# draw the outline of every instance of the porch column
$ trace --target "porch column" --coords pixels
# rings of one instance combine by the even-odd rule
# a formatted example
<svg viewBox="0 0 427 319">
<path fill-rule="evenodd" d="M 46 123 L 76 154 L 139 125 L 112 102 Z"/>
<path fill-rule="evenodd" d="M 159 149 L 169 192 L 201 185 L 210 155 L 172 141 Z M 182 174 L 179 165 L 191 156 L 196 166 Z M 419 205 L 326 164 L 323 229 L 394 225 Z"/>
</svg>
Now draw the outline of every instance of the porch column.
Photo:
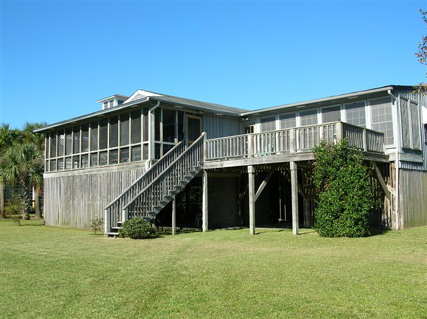
<svg viewBox="0 0 427 319">
<path fill-rule="evenodd" d="M 294 235 L 298 235 L 299 227 L 298 204 L 298 190 L 297 169 L 297 164 L 293 161 L 290 162 L 291 180 L 291 188 L 292 210 L 292 225 L 293 233 Z"/>
<path fill-rule="evenodd" d="M 175 196 L 172 200 L 172 231 L 172 235 L 175 235 L 176 233 L 176 199 Z"/>
<path fill-rule="evenodd" d="M 203 185 L 202 206 L 202 229 L 205 233 L 208 229 L 208 174 L 206 170 L 203 170 L 203 178 L 202 176 L 203 182 L 202 181 Z"/>
<path fill-rule="evenodd" d="M 250 234 L 253 235 L 255 234 L 255 168 L 252 166 L 248 166 L 248 170 L 249 202 L 249 218 Z"/>
</svg>

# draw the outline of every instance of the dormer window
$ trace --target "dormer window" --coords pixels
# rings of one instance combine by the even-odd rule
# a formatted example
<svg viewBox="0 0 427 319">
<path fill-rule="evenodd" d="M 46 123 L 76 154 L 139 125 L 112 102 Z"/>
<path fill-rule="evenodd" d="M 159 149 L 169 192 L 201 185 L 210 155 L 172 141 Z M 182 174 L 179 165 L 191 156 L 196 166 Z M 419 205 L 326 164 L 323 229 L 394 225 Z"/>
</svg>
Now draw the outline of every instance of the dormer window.
<svg viewBox="0 0 427 319">
<path fill-rule="evenodd" d="M 97 102 L 102 103 L 102 109 L 104 110 L 109 108 L 116 107 L 119 105 L 123 104 L 128 98 L 128 97 L 121 95 L 117 95 L 110 96 L 106 98 L 98 100 Z"/>
</svg>

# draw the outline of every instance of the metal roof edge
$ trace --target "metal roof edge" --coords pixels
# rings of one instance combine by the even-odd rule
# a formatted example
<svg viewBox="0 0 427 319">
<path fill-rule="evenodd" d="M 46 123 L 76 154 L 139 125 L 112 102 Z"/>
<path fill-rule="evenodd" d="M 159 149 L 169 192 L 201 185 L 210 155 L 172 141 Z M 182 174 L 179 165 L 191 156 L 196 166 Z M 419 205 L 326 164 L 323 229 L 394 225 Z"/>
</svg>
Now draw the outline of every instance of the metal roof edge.
<svg viewBox="0 0 427 319">
<path fill-rule="evenodd" d="M 119 106 L 114 107 L 105 109 L 103 110 L 97 111 L 80 116 L 69 119 L 51 124 L 42 128 L 37 129 L 32 132 L 36 133 L 41 133 L 49 130 L 56 127 L 69 124 L 86 119 L 93 117 L 102 115 L 110 113 L 127 108 L 128 107 L 138 104 L 147 102 L 149 101 L 149 97 L 143 97 L 145 98 L 138 99 L 126 104 L 124 103 Z"/>
<path fill-rule="evenodd" d="M 398 86 L 393 86 L 389 85 L 384 87 L 360 91 L 338 95 L 317 99 L 293 103 L 280 105 L 262 109 L 260 109 L 248 112 L 241 113 L 241 116 L 253 115 L 255 114 L 279 110 L 283 108 L 295 107 L 305 105 L 320 103 L 324 102 L 337 100 L 356 96 L 361 95 L 371 94 L 384 91 L 393 90 L 394 87 L 400 87 Z"/>
</svg>

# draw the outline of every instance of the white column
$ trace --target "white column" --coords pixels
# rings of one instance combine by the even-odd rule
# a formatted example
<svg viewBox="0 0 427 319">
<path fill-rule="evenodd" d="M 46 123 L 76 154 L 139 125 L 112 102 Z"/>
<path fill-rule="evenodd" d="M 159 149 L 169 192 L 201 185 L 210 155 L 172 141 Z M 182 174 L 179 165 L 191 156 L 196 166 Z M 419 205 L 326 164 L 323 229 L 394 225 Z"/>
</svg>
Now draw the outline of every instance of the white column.
<svg viewBox="0 0 427 319">
<path fill-rule="evenodd" d="M 298 190 L 297 169 L 297 164 L 293 161 L 290 162 L 291 180 L 291 188 L 292 210 L 292 225 L 293 233 L 294 235 L 298 235 L 299 227 L 298 204 Z"/>
<path fill-rule="evenodd" d="M 203 183 L 202 212 L 202 227 L 204 233 L 208 230 L 208 174 L 206 170 L 204 170 L 203 173 Z"/>
<path fill-rule="evenodd" d="M 248 166 L 248 173 L 249 193 L 249 220 L 250 234 L 253 235 L 255 234 L 255 170 L 253 166 Z"/>
</svg>

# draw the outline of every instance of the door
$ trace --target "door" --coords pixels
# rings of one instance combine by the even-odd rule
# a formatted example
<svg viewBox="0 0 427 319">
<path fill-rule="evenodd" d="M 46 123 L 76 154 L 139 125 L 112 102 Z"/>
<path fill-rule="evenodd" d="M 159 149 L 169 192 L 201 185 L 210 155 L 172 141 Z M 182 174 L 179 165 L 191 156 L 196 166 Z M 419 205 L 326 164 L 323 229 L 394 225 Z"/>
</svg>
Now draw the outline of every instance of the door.
<svg viewBox="0 0 427 319">
<path fill-rule="evenodd" d="M 188 141 L 188 145 L 190 145 L 201 135 L 202 131 L 201 122 L 201 118 L 196 116 L 191 115 L 187 115 L 187 123 Z"/>
<path fill-rule="evenodd" d="M 244 128 L 244 134 L 254 133 L 254 124 L 247 124 L 249 125 L 245 125 Z"/>
</svg>

